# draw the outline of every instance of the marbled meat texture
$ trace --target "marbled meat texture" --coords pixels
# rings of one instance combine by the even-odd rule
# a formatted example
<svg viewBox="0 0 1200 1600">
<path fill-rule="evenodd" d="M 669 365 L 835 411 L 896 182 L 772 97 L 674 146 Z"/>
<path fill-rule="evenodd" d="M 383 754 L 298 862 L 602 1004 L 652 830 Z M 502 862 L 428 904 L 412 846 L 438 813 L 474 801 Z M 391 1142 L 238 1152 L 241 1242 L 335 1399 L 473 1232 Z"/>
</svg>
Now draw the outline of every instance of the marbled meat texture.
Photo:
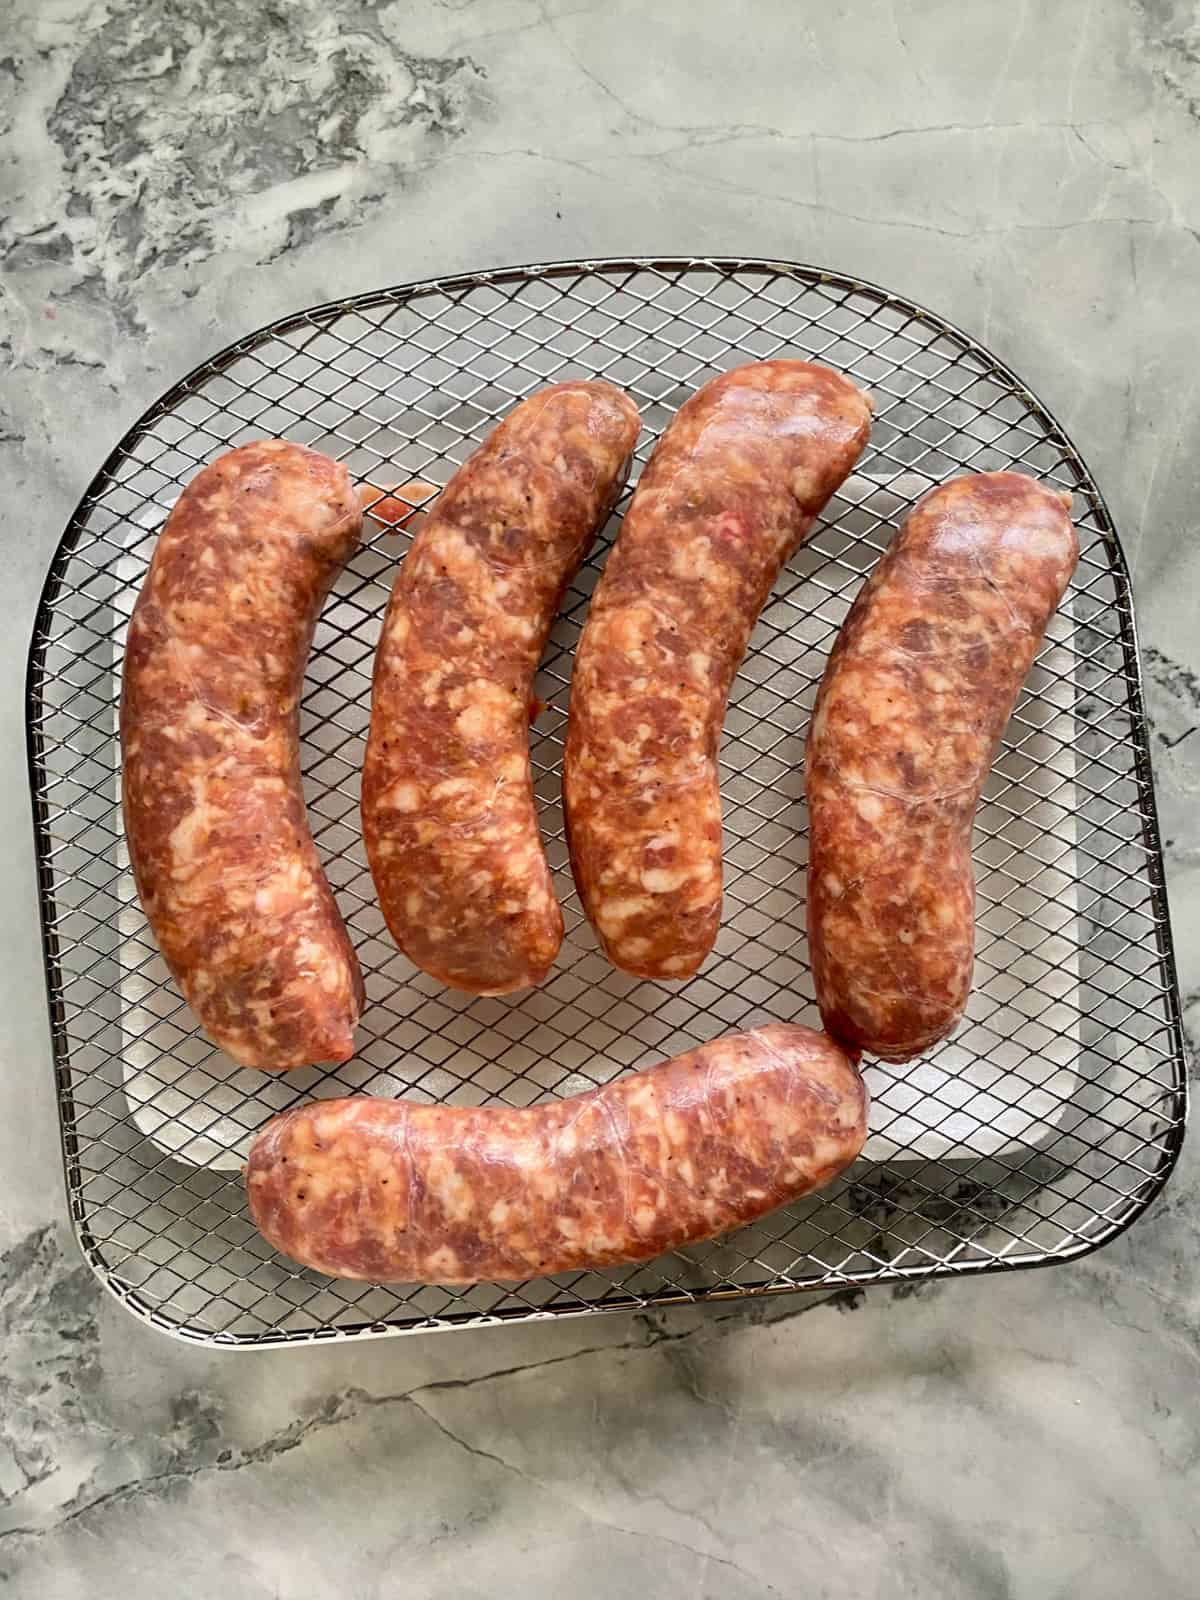
<svg viewBox="0 0 1200 1600">
<path fill-rule="evenodd" d="M 970 995 L 976 908 L 970 839 L 977 803 L 1022 684 L 1078 561 L 1078 541 L 1069 516 L 1070 497 L 1016 473 L 992 473 L 958 478 L 931 492 L 914 508 L 847 616 L 820 685 L 807 745 L 806 782 L 810 819 L 807 928 L 818 1002 L 827 1029 L 848 1044 L 893 1062 L 910 1059 L 951 1033 Z"/>
<path fill-rule="evenodd" d="M 626 972 L 650 978 L 683 979 L 697 971 L 714 943 L 722 909 L 722 842 L 718 750 L 729 691 L 756 621 L 783 564 L 812 529 L 818 513 L 852 468 L 868 439 L 870 400 L 845 377 L 820 365 L 781 359 L 739 367 L 709 382 L 683 406 L 653 451 L 592 601 L 574 667 L 563 790 L 571 859 L 583 905 L 610 960 Z"/>
<path fill-rule="evenodd" d="M 400 568 L 378 646 L 362 798 L 364 837 L 383 912 L 396 943 L 415 964 L 447 984 L 479 994 L 503 994 L 541 982 L 558 953 L 564 926 L 538 830 L 529 749 L 529 723 L 533 678 L 563 593 L 616 500 L 639 429 L 638 409 L 627 395 L 607 383 L 576 381 L 548 387 L 520 404 L 461 468 L 441 496 Z"/>
<path fill-rule="evenodd" d="M 719 1040 L 576 1097 L 527 1108 L 427 1106 L 370 1098 L 310 1102 L 275 1118 L 257 1135 L 246 1176 L 251 1213 L 264 1238 L 292 1259 L 327 1275 L 378 1281 L 457 1283 L 528 1278 L 635 1262 L 742 1226 L 832 1180 L 858 1156 L 867 1134 L 867 1089 L 849 1056 L 826 1036 L 801 1026 L 778 1023 Z"/>
<path fill-rule="evenodd" d="M 304 670 L 321 604 L 360 536 L 363 517 L 346 469 L 321 454 L 282 440 L 264 440 L 237 448 L 203 469 L 184 491 L 164 527 L 130 622 L 125 657 L 121 717 L 123 808 L 131 861 L 142 905 L 167 963 L 210 1039 L 241 1065 L 273 1070 L 350 1057 L 362 999 L 360 971 L 307 826 L 299 773 L 299 706 Z"/>
</svg>

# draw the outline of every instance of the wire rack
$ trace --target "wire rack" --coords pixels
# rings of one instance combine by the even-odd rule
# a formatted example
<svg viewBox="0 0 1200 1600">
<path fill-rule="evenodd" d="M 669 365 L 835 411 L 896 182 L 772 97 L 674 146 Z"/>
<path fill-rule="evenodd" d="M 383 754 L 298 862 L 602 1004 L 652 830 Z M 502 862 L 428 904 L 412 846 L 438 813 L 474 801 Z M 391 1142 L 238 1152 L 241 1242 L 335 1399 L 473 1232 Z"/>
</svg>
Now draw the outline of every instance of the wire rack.
<svg viewBox="0 0 1200 1600">
<path fill-rule="evenodd" d="M 1127 573 L 1103 500 L 1070 442 L 1030 391 L 980 345 L 920 307 L 858 280 L 808 267 L 740 259 L 624 259 L 482 272 L 381 291 L 288 316 L 207 360 L 148 410 L 105 463 L 64 532 L 38 610 L 28 670 L 29 747 L 49 1001 L 69 1203 L 86 1260 L 123 1303 L 162 1329 L 215 1346 L 278 1344 L 1012 1268 L 1079 1256 L 1128 1226 L 1165 1182 L 1180 1148 L 1186 1108 L 1184 1057 Z M 868 1066 L 874 1109 L 865 1157 L 833 1187 L 728 1238 L 634 1268 L 464 1289 L 328 1281 L 273 1254 L 248 1220 L 239 1170 L 251 1136 L 271 1114 L 309 1096 L 372 1092 L 432 1101 L 529 1103 L 548 1094 L 569 1094 L 723 1033 L 771 1019 L 817 1021 L 804 934 L 803 737 L 824 661 L 854 594 L 909 505 L 954 472 L 1003 468 L 1025 470 L 1072 493 L 1083 559 L 1009 728 L 978 817 L 979 930 L 975 994 L 957 1037 L 908 1067 Z M 677 407 L 715 371 L 783 353 L 829 362 L 873 391 L 876 416 L 868 452 L 765 608 L 731 701 L 722 751 L 727 883 L 724 923 L 711 961 L 682 987 L 633 980 L 605 963 L 580 912 L 566 861 L 558 782 L 573 648 L 621 508 L 565 600 L 537 686 L 547 708 L 532 736 L 542 826 L 568 928 L 560 960 L 541 989 L 501 1000 L 453 994 L 411 967 L 390 944 L 375 901 L 359 832 L 358 791 L 373 650 L 391 582 L 419 512 L 502 414 L 545 381 L 600 374 L 630 391 L 642 409 L 641 463 Z M 337 455 L 373 494 L 372 531 L 331 595 L 318 631 L 302 712 L 306 792 L 313 831 L 363 964 L 368 998 L 353 1062 L 272 1077 L 238 1069 L 204 1040 L 158 955 L 135 896 L 120 823 L 117 709 L 125 628 L 160 528 L 183 485 L 221 451 L 278 434 Z"/>
</svg>

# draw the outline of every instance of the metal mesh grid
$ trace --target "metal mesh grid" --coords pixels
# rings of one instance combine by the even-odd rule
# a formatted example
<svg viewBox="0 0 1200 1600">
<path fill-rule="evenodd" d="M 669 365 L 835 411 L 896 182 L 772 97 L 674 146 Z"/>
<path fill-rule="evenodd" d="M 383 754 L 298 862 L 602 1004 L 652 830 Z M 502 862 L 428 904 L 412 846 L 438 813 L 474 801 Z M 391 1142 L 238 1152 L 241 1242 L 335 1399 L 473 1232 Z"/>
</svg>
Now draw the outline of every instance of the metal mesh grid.
<svg viewBox="0 0 1200 1600">
<path fill-rule="evenodd" d="M 1163 1184 L 1178 1152 L 1186 1107 L 1182 1043 L 1127 577 L 1103 501 L 1070 442 L 1027 389 L 980 346 L 922 309 L 857 280 L 800 266 L 742 260 L 670 259 L 574 263 L 463 276 L 370 294 L 286 318 L 215 356 L 158 401 L 107 460 L 66 529 L 47 581 L 31 647 L 28 719 L 48 984 L 70 1206 L 87 1260 L 123 1302 L 162 1328 L 207 1344 L 264 1344 L 449 1326 L 1043 1263 L 1090 1250 L 1130 1223 Z M 568 1094 L 722 1033 L 769 1019 L 816 1021 L 804 934 L 803 736 L 823 663 L 855 591 L 912 501 L 953 472 L 1017 467 L 1072 492 L 1083 552 L 1075 582 L 1013 718 L 978 819 L 979 929 L 975 996 L 957 1038 L 908 1067 L 869 1066 L 873 1132 L 864 1157 L 836 1186 L 729 1238 L 636 1268 L 466 1289 L 341 1283 L 293 1267 L 262 1243 L 248 1219 L 238 1169 L 249 1137 L 274 1111 L 314 1094 L 403 1093 L 425 1100 L 526 1104 L 546 1094 Z M 680 403 L 717 370 L 787 352 L 842 368 L 874 393 L 876 417 L 868 452 L 765 608 L 733 695 L 722 753 L 728 899 L 716 951 L 702 973 L 682 987 L 636 981 L 607 966 L 582 918 L 566 864 L 558 786 L 570 664 L 589 595 L 624 503 L 567 597 L 537 684 L 547 708 L 532 741 L 543 832 L 568 926 L 561 957 L 542 989 L 507 999 L 471 999 L 415 971 L 391 946 L 375 903 L 358 829 L 358 783 L 375 641 L 408 522 L 512 403 L 549 380 L 601 374 L 633 393 L 643 413 L 640 463 Z M 313 831 L 361 958 L 369 997 L 353 1062 L 271 1078 L 238 1069 L 205 1042 L 161 962 L 136 901 L 121 832 L 116 714 L 125 626 L 161 525 L 188 478 L 227 447 L 276 433 L 327 451 L 375 490 L 376 527 L 339 581 L 319 627 L 303 709 L 305 780 Z"/>
</svg>

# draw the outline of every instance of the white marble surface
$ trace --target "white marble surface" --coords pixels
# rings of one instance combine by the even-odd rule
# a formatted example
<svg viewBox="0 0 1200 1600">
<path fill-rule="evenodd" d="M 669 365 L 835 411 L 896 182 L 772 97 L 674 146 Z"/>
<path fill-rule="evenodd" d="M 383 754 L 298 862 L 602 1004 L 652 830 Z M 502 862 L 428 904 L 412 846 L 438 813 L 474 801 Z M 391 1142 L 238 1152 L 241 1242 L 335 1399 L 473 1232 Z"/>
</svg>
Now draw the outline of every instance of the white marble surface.
<svg viewBox="0 0 1200 1600">
<path fill-rule="evenodd" d="M 909 1293 L 499 1331 L 254 1356 L 211 1356 L 157 1336 L 101 1295 L 65 1228 L 38 946 L 22 724 L 22 677 L 35 597 L 65 518 L 112 443 L 164 385 L 237 334 L 287 310 L 346 292 L 477 265 L 646 250 L 767 254 L 845 269 L 913 296 L 990 342 L 1043 396 L 1074 436 L 1110 501 L 1134 568 L 1177 943 L 1191 1022 L 1200 1027 L 1200 548 L 1195 531 L 1200 431 L 1195 331 L 1200 292 L 1200 20 L 1187 0 L 1065 0 L 1052 6 L 886 0 L 854 4 L 489 0 L 240 4 L 228 0 L 10 0 L 0 19 L 0 466 L 5 494 L 1 829 L 5 909 L 0 961 L 0 1575 L 19 1597 L 334 1597 L 614 1594 L 1055 1597 L 1193 1596 L 1200 1567 L 1200 1156 L 1189 1148 L 1167 1193 L 1124 1238 L 1078 1265 Z"/>
</svg>

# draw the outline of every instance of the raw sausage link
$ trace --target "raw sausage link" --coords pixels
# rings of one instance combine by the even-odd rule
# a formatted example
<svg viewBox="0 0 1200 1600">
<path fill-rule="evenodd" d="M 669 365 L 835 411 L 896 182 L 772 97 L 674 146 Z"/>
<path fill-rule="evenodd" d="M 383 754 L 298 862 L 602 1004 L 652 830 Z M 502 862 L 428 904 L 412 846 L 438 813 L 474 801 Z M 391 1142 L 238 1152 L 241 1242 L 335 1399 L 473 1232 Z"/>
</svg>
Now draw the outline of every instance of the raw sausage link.
<svg viewBox="0 0 1200 1600">
<path fill-rule="evenodd" d="M 907 1061 L 950 1033 L 962 1014 L 971 985 L 975 917 L 971 833 L 976 806 L 1019 691 L 1078 560 L 1078 542 L 1069 517 L 1070 498 L 1015 473 L 993 473 L 959 478 L 931 492 L 914 508 L 850 611 L 823 675 L 807 744 L 806 781 L 810 818 L 808 933 L 818 1002 L 825 1025 L 838 1039 L 889 1061 Z"/>
<path fill-rule="evenodd" d="M 752 629 L 782 565 L 811 530 L 817 514 L 854 465 L 868 437 L 870 402 L 847 378 L 822 366 L 783 360 L 748 365 L 715 378 L 684 405 L 663 436 L 646 468 L 591 604 L 574 669 L 564 776 L 564 798 L 572 863 L 582 902 L 611 961 L 621 969 L 643 977 L 677 979 L 694 974 L 710 951 L 719 925 L 722 893 L 721 822 L 717 757 L 727 698 Z"/>
<path fill-rule="evenodd" d="M 378 648 L 362 797 L 364 837 L 383 912 L 396 943 L 414 963 L 447 984 L 480 994 L 506 993 L 541 982 L 558 952 L 564 929 L 536 819 L 528 735 L 532 680 L 564 590 L 616 499 L 640 427 L 631 398 L 604 382 L 571 382 L 546 388 L 519 405 L 448 484 L 399 571 Z"/>
<path fill-rule="evenodd" d="M 737 1228 L 829 1182 L 857 1157 L 866 1137 L 867 1095 L 862 1080 L 847 1054 L 824 1035 L 796 1025 L 773 1024 L 719 1040 L 580 1096 L 521 1109 L 413 1105 L 371 1098 L 311 1102 L 278 1116 L 259 1133 L 250 1152 L 246 1181 L 253 1220 L 269 1242 L 295 1260 L 328 1275 L 377 1281 L 457 1283 L 519 1279 L 634 1262 Z"/>
<path fill-rule="evenodd" d="M 129 624 L 121 712 L 123 806 L 130 857 L 141 901 L 164 957 L 209 1037 L 239 1064 L 272 1070 L 349 1057 L 362 1000 L 360 971 L 306 824 L 299 761 L 299 706 L 304 670 L 319 610 L 336 574 L 358 543 L 363 518 L 346 469 L 318 453 L 280 439 L 241 446 L 208 466 L 187 486 L 165 525 Z"/>
</svg>

